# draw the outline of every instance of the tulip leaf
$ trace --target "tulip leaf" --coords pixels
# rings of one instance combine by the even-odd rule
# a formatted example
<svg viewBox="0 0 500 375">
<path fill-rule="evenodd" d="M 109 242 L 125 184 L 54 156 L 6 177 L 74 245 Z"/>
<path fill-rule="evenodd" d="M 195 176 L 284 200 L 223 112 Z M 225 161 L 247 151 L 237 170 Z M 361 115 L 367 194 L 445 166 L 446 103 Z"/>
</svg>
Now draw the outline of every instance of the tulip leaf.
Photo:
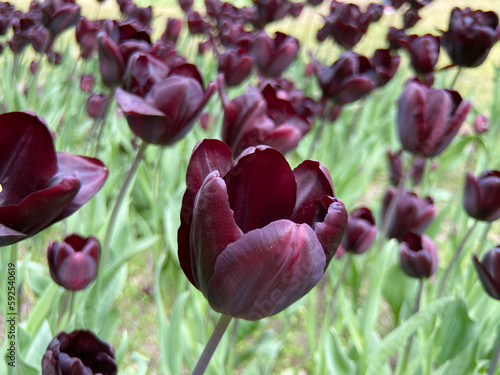
<svg viewBox="0 0 500 375">
<path fill-rule="evenodd" d="M 27 282 L 29 286 L 33 291 L 38 298 L 40 298 L 43 292 L 47 288 L 48 284 L 52 282 L 50 277 L 47 275 L 47 271 L 45 267 L 40 264 L 30 261 L 28 263 L 28 267 Z"/>
<path fill-rule="evenodd" d="M 31 343 L 31 345 L 25 356 L 29 364 L 35 367 L 39 366 L 42 360 L 43 354 L 44 354 L 49 343 L 52 341 L 53 337 L 48 321 L 45 319 L 36 334 Z"/>
<path fill-rule="evenodd" d="M 370 353 L 368 360 L 368 368 L 365 375 L 377 375 L 381 369 L 390 357 L 394 353 L 403 346 L 406 340 L 420 327 L 424 325 L 442 312 L 446 308 L 454 302 L 452 298 L 446 297 L 434 301 L 431 303 L 425 306 L 418 312 L 406 321 L 404 322 L 384 337 L 377 349 Z"/>
<path fill-rule="evenodd" d="M 123 331 L 122 339 L 119 345 L 116 349 L 115 358 L 116 358 L 117 368 L 121 368 L 123 363 L 124 363 L 125 356 L 127 352 L 128 348 L 128 335 L 127 331 Z"/>
<path fill-rule="evenodd" d="M 476 343 L 479 335 L 476 323 L 469 317 L 466 305 L 464 300 L 460 299 L 455 301 L 444 310 L 440 324 L 435 333 L 434 343 L 435 347 L 439 349 L 434 359 L 439 366 L 452 359 L 458 355 L 471 344 Z"/>
<path fill-rule="evenodd" d="M 386 276 L 383 282 L 382 292 L 384 297 L 389 304 L 394 315 L 396 322 L 399 322 L 401 309 L 403 303 L 408 297 L 414 299 L 413 295 L 416 288 L 415 282 L 403 273 L 399 264 L 395 263 L 386 271 Z"/>
<path fill-rule="evenodd" d="M 57 293 L 59 287 L 56 283 L 51 283 L 46 289 L 41 297 L 38 301 L 35 307 L 31 312 L 30 317 L 26 326 L 26 331 L 33 337 L 39 328 L 44 319 L 45 319 L 53 304 L 54 299 Z"/>
<path fill-rule="evenodd" d="M 183 324 L 184 308 L 187 300 L 190 294 L 189 291 L 186 291 L 178 296 L 175 302 L 170 318 L 170 323 L 168 329 L 168 333 L 164 339 L 162 336 L 162 352 L 167 358 L 169 368 L 172 374 L 177 374 L 181 373 L 182 367 L 183 345 L 182 346 L 183 340 L 182 330 Z"/>
<path fill-rule="evenodd" d="M 326 336 L 325 341 L 325 357 L 328 373 L 332 374 L 341 375 L 350 375 L 354 373 L 356 368 L 354 361 L 349 358 L 341 344 L 338 336 L 335 330 L 331 327 L 330 332 L 331 334 Z"/>
<path fill-rule="evenodd" d="M 118 296 L 121 295 L 128 273 L 128 264 L 124 264 L 115 274 L 109 276 L 104 279 L 102 293 L 98 301 L 90 307 L 96 310 L 96 326 L 99 327 L 99 337 L 101 334 L 101 330 L 105 330 L 104 321 L 111 308 L 112 305 Z M 87 300 L 87 303 L 92 303 L 91 300 Z"/>
</svg>

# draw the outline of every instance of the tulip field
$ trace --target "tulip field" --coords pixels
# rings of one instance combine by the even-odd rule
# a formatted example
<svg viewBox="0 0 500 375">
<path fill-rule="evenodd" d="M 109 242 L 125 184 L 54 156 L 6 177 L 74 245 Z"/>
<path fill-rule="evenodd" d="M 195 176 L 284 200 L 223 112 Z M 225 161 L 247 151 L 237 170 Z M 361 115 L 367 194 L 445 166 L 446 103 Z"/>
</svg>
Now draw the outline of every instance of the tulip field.
<svg viewBox="0 0 500 375">
<path fill-rule="evenodd" d="M 500 2 L 483 0 L 237 0 L 14 0 L 0 4 L 0 375 L 232 375 L 453 375 L 500 374 L 500 25 Z"/>
</svg>

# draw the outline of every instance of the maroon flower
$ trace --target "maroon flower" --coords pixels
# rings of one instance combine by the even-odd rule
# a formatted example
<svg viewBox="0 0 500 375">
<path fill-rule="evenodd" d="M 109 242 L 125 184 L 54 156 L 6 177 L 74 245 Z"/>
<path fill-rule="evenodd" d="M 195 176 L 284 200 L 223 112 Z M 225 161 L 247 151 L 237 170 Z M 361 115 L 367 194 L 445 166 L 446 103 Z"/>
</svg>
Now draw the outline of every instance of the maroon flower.
<svg viewBox="0 0 500 375">
<path fill-rule="evenodd" d="M 201 76 L 197 68 L 190 64 L 182 64 L 171 70 L 165 79 L 155 84 L 144 98 L 127 92 L 119 88 L 115 92 L 116 101 L 126 115 L 129 126 L 134 133 L 146 142 L 164 146 L 172 144 L 178 141 L 191 129 L 206 103 L 215 91 L 215 84 L 211 83 L 205 92 Z"/>
<path fill-rule="evenodd" d="M 217 140 L 203 140 L 195 147 L 188 167 L 186 180 L 187 188 L 183 198 L 181 214 L 181 225 L 178 232 L 178 253 L 181 266 L 188 279 L 203 293 L 215 311 L 235 317 L 250 320 L 256 320 L 279 313 L 308 292 L 320 279 L 338 247 L 347 223 L 347 215 L 343 203 L 334 196 L 329 173 L 317 161 L 307 160 L 292 171 L 282 154 L 275 150 L 264 146 L 247 149 L 232 163 L 230 150 L 225 143 Z"/>
<path fill-rule="evenodd" d="M 421 36 L 415 35 L 408 35 L 404 43 L 406 48 L 410 53 L 412 68 L 419 74 L 425 75 L 434 71 L 434 67 L 438 60 L 440 47 L 440 37 L 429 34 Z"/>
<path fill-rule="evenodd" d="M 393 153 L 388 150 L 387 154 L 389 162 L 390 174 L 390 180 L 392 185 L 396 186 L 399 184 L 400 180 L 403 175 L 402 168 L 402 150 L 397 151 L 399 152 Z M 410 174 L 409 175 L 413 182 L 414 186 L 418 185 L 422 179 L 425 166 L 426 158 L 415 158 L 410 170 Z"/>
<path fill-rule="evenodd" d="M 77 42 L 80 46 L 80 54 L 82 58 L 86 59 L 90 58 L 97 49 L 97 35 L 101 30 L 101 22 L 97 21 L 91 21 L 84 17 L 81 17 L 75 28 L 75 34 Z"/>
<path fill-rule="evenodd" d="M 464 202 L 465 209 L 468 215 L 477 220 L 492 222 L 500 218 L 500 171 L 490 171 L 492 170 L 483 172 L 478 178 L 471 173 L 468 173 L 465 181 Z"/>
<path fill-rule="evenodd" d="M 400 264 L 403 271 L 409 276 L 415 278 L 428 278 L 434 274 L 437 268 L 438 263 L 438 259 L 435 245 L 430 238 L 424 235 L 420 235 L 413 232 L 408 232 L 403 238 L 400 247 Z"/>
<path fill-rule="evenodd" d="M 187 14 L 187 19 L 188 29 L 191 34 L 204 34 L 208 29 L 210 25 L 209 23 L 204 20 L 199 12 L 191 10 Z"/>
<path fill-rule="evenodd" d="M 59 333 L 49 344 L 42 360 L 42 375 L 115 375 L 118 371 L 113 349 L 109 344 L 99 339 L 90 330 L 77 330 L 68 334 L 64 332 Z"/>
<path fill-rule="evenodd" d="M 35 234 L 56 222 L 61 220 L 75 212 L 96 194 L 106 180 L 108 172 L 105 166 L 97 159 L 55 152 L 51 133 L 42 119 L 33 114 L 25 112 L 11 112 L 0 115 L 0 191 L 0 246 L 4 246 L 17 242 Z"/>
<path fill-rule="evenodd" d="M 183 22 L 181 19 L 173 18 L 169 17 L 167 21 L 167 23 L 165 31 L 162 35 L 162 39 L 165 41 L 170 41 L 174 43 L 175 44 L 176 43 L 182 28 Z"/>
<path fill-rule="evenodd" d="M 478 114 L 475 119 L 474 124 L 474 129 L 477 134 L 482 134 L 488 132 L 490 128 L 491 123 L 490 119 L 485 116 L 481 114 Z"/>
<path fill-rule="evenodd" d="M 87 112 L 90 117 L 94 119 L 98 119 L 104 117 L 104 112 L 108 99 L 106 95 L 102 94 L 93 94 L 88 97 L 87 103 Z"/>
<path fill-rule="evenodd" d="M 45 0 L 41 8 L 41 18 L 44 25 L 53 35 L 59 34 L 63 31 L 77 24 L 80 17 L 80 6 L 74 3 L 74 1 L 68 0 Z"/>
<path fill-rule="evenodd" d="M 398 101 L 398 133 L 404 149 L 416 155 L 424 157 L 432 157 L 438 155 L 449 145 L 461 126 L 470 110 L 471 105 L 468 101 L 464 101 L 456 90 L 432 89 L 423 84 L 412 81 L 405 88 Z"/>
<path fill-rule="evenodd" d="M 484 62 L 493 46 L 498 40 L 500 36 L 499 18 L 497 14 L 492 11 L 484 12 L 480 10 L 472 11 L 471 8 L 462 9 L 454 7 L 450 16 L 448 31 L 443 31 L 442 43 L 454 64 L 465 67 L 476 67 Z"/>
<path fill-rule="evenodd" d="M 98 240 L 94 237 L 83 238 L 76 234 L 72 234 L 64 239 L 62 243 L 51 242 L 49 246 L 47 255 L 50 274 L 54 282 L 68 290 L 77 291 L 85 288 L 96 278 L 99 264 L 100 252 L 100 248 Z"/>
<path fill-rule="evenodd" d="M 500 300 L 500 245 L 497 245 L 496 247 L 488 251 L 483 258 L 482 262 L 479 261 L 476 254 L 473 255 L 473 262 L 480 280 L 485 290 L 491 297 L 495 299 Z"/>
<path fill-rule="evenodd" d="M 269 77 L 277 77 L 286 69 L 297 56 L 299 48 L 299 43 L 297 39 L 280 32 L 276 32 L 274 39 L 270 38 L 264 31 L 256 37 L 253 47 L 253 53 L 256 65 L 262 74 Z"/>
<path fill-rule="evenodd" d="M 107 35 L 103 32 L 101 32 L 98 37 L 99 70 L 104 84 L 109 87 L 114 87 L 122 83 L 124 72 L 125 74 L 126 63 L 117 44 Z"/>
<path fill-rule="evenodd" d="M 407 232 L 412 231 L 419 235 L 421 235 L 434 219 L 436 211 L 432 198 L 428 197 L 421 199 L 414 193 L 404 190 L 402 194 L 397 201 L 394 212 L 390 219 L 387 216 L 389 208 L 393 199 L 396 199 L 396 190 L 390 186 L 383 199 L 382 206 L 382 221 L 384 224 L 387 238 L 394 238 L 401 242 L 403 237 Z"/>
<path fill-rule="evenodd" d="M 164 61 L 157 58 L 151 53 L 146 53 L 136 52 L 130 58 L 124 78 L 124 89 L 133 94 L 143 97 L 151 90 L 153 86 L 167 77 L 170 70 L 168 65 Z M 173 59 L 171 62 L 176 63 Z"/>
<path fill-rule="evenodd" d="M 80 87 L 81 91 L 89 93 L 92 92 L 94 83 L 94 76 L 85 74 L 82 74 L 81 76 L 80 83 Z"/>
<path fill-rule="evenodd" d="M 224 73 L 225 82 L 227 86 L 238 86 L 244 79 L 248 77 L 251 72 L 253 64 L 253 60 L 250 54 L 249 54 L 243 49 L 234 50 L 228 49 L 217 58 L 219 59 L 218 66 L 219 72 Z"/>
<path fill-rule="evenodd" d="M 342 239 L 341 244 L 345 251 L 357 254 L 361 254 L 367 251 L 373 243 L 376 237 L 377 229 L 374 216 L 371 211 L 371 210 L 365 207 L 357 208 L 349 214 L 347 228 Z"/>
</svg>

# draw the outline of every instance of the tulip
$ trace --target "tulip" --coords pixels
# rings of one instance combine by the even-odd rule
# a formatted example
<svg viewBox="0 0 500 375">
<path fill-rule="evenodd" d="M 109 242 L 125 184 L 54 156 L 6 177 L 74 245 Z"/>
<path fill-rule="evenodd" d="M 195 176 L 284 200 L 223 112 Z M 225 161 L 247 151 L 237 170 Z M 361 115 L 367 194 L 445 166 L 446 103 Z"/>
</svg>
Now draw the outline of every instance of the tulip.
<svg viewBox="0 0 500 375">
<path fill-rule="evenodd" d="M 179 5 L 184 12 L 188 12 L 191 8 L 193 5 L 194 1 L 192 0 L 180 0 L 178 1 Z"/>
<path fill-rule="evenodd" d="M 424 235 L 420 235 L 413 232 L 408 232 L 402 239 L 399 250 L 400 250 L 400 264 L 402 269 L 408 276 L 421 279 L 424 278 L 428 278 L 434 274 L 437 268 L 438 263 L 438 259 L 435 245 L 430 238 Z"/>
<path fill-rule="evenodd" d="M 440 47 L 440 39 L 438 36 L 434 36 L 430 34 L 423 35 L 425 36 L 408 35 L 404 43 L 406 48 L 409 52 L 413 69 L 419 74 L 426 74 L 434 72 L 434 67 L 438 60 Z"/>
<path fill-rule="evenodd" d="M 404 190 L 398 200 L 395 207 L 394 213 L 389 220 L 387 216 L 392 200 L 396 198 L 396 190 L 390 186 L 383 199 L 382 206 L 382 220 L 386 233 L 387 238 L 394 238 L 400 241 L 407 232 L 412 231 L 420 236 L 434 219 L 436 211 L 432 198 L 428 197 L 421 199 L 414 193 Z"/>
<path fill-rule="evenodd" d="M 396 55 L 392 55 L 388 49 L 378 49 L 374 52 L 374 56 L 370 60 L 374 72 L 373 75 L 373 80 L 376 89 L 385 85 L 392 79 L 396 72 L 399 66 L 400 61 L 400 57 Z"/>
<path fill-rule="evenodd" d="M 242 49 L 237 50 L 226 50 L 223 54 L 219 56 L 218 68 L 224 75 L 226 86 L 238 86 L 251 72 L 253 64 L 253 59 L 246 51 Z"/>
<path fill-rule="evenodd" d="M 500 218 L 500 171 L 490 171 L 492 170 L 483 172 L 478 178 L 469 172 L 465 180 L 464 202 L 465 209 L 468 215 L 477 220 L 491 222 Z"/>
<path fill-rule="evenodd" d="M 81 91 L 89 93 L 92 92 L 94 83 L 94 78 L 92 75 L 82 74 L 81 76 L 80 83 L 80 87 Z"/>
<path fill-rule="evenodd" d="M 41 18 L 44 25 L 49 30 L 51 34 L 56 35 L 69 28 L 77 24 L 80 17 L 80 6 L 69 0 L 47 0 L 42 4 L 41 11 Z"/>
<path fill-rule="evenodd" d="M 187 19 L 188 29 L 191 34 L 204 34 L 208 30 L 210 25 L 204 20 L 203 19 L 199 12 L 191 10 L 187 14 Z"/>
<path fill-rule="evenodd" d="M 94 119 L 98 119 L 103 117 L 105 113 L 106 104 L 108 99 L 106 95 L 102 94 L 91 94 L 87 101 L 87 112 L 90 117 Z"/>
<path fill-rule="evenodd" d="M 438 155 L 449 145 L 461 126 L 470 110 L 471 105 L 468 101 L 464 101 L 456 91 L 440 89 L 432 89 L 423 84 L 412 81 L 405 88 L 398 101 L 398 133 L 404 149 L 416 155 L 423 157 L 432 157 Z"/>
<path fill-rule="evenodd" d="M 282 154 L 271 148 L 264 146 L 248 148 L 232 163 L 230 148 L 219 140 L 203 140 L 195 147 L 188 166 L 186 181 L 187 188 L 182 201 L 181 224 L 178 233 L 178 253 L 181 266 L 188 279 L 201 291 L 215 311 L 234 317 L 250 320 L 257 320 L 279 313 L 307 293 L 320 279 L 339 245 L 347 223 L 347 213 L 342 202 L 333 196 L 333 189 L 328 171 L 316 161 L 306 160 L 292 171 Z"/>
<path fill-rule="evenodd" d="M 264 75 L 270 77 L 277 77 L 288 67 L 297 56 L 299 48 L 299 43 L 297 39 L 280 32 L 276 32 L 274 39 L 270 38 L 265 32 L 261 32 L 255 40 L 253 50 L 254 60 L 260 72 Z"/>
<path fill-rule="evenodd" d="M 295 18 L 299 16 L 303 8 L 303 4 L 285 0 L 253 0 L 254 7 L 252 9 L 253 13 L 249 20 L 255 26 L 260 29 L 264 29 L 267 24 L 281 19 L 291 14 Z"/>
<path fill-rule="evenodd" d="M 492 11 L 484 12 L 480 10 L 472 11 L 471 8 L 462 9 L 455 7 L 452 11 L 450 17 L 448 31 L 443 31 L 442 42 L 453 63 L 456 65 L 464 67 L 476 67 L 480 65 L 484 62 L 493 46 L 498 40 L 500 36 L 499 18 L 497 14 Z"/>
<path fill-rule="evenodd" d="M 406 29 L 410 28 L 416 25 L 416 24 L 421 18 L 419 14 L 417 9 L 413 8 L 408 8 L 410 9 L 407 9 L 403 16 L 403 28 Z"/>
<path fill-rule="evenodd" d="M 474 124 L 474 129 L 477 134 L 482 134 L 488 132 L 490 128 L 491 122 L 487 117 L 481 114 L 478 114 L 475 119 Z"/>
<path fill-rule="evenodd" d="M 98 36 L 99 69 L 104 84 L 109 87 L 114 87 L 122 83 L 124 73 L 125 73 L 126 64 L 117 44 L 107 35 L 102 31 Z"/>
<path fill-rule="evenodd" d="M 389 162 L 390 174 L 390 179 L 391 183 L 395 186 L 399 185 L 400 180 L 403 175 L 402 168 L 402 150 L 400 150 L 396 153 L 392 153 L 388 149 L 387 154 Z M 415 158 L 409 174 L 413 181 L 414 186 L 418 185 L 422 180 L 425 164 L 426 159 L 422 158 Z"/>
<path fill-rule="evenodd" d="M 72 234 L 64 239 L 62 243 L 51 242 L 48 248 L 48 253 L 47 253 L 49 269 L 52 279 L 59 285 L 70 291 L 76 291 L 84 289 L 96 278 L 98 269 L 100 253 L 100 248 L 98 240 L 94 237 L 83 238 L 75 234 Z"/>
<path fill-rule="evenodd" d="M 124 88 L 131 93 L 143 97 L 151 90 L 153 86 L 167 77 L 169 72 L 169 66 L 163 61 L 157 58 L 151 53 L 146 53 L 136 52 L 130 57 L 127 69 L 123 81 Z"/>
<path fill-rule="evenodd" d="M 480 280 L 485 290 L 491 297 L 495 299 L 500 300 L 500 245 L 497 245 L 496 247 L 488 251 L 484 256 L 482 262 L 479 261 L 476 254 L 473 255 L 473 262 Z"/>
<path fill-rule="evenodd" d="M 76 26 L 75 31 L 76 40 L 80 47 L 80 54 L 82 58 L 87 59 L 91 57 L 93 53 L 97 50 L 97 34 L 101 31 L 101 27 L 102 23 L 98 21 L 92 21 L 82 16 L 80 20 Z"/>
<path fill-rule="evenodd" d="M 391 26 L 389 29 L 387 36 L 387 40 L 389 41 L 390 49 L 393 50 L 397 50 L 404 47 L 407 44 L 408 36 L 405 31 L 406 30 L 398 29 L 396 28 Z"/>
<path fill-rule="evenodd" d="M 215 84 L 210 84 L 207 90 L 204 90 L 201 76 L 197 68 L 190 64 L 182 64 L 171 70 L 165 79 L 155 84 L 144 98 L 127 92 L 120 88 L 116 88 L 115 95 L 118 104 L 124 112 L 130 127 L 134 134 L 146 142 L 164 146 L 172 144 L 181 139 L 193 126 L 197 118 L 215 90 Z"/>
<path fill-rule="evenodd" d="M 377 230 L 375 223 L 375 219 L 370 209 L 362 207 L 350 212 L 348 219 L 347 228 L 342 239 L 341 244 L 345 251 L 357 254 L 361 254 L 365 252 L 370 248 L 374 241 L 376 236 Z"/>
<path fill-rule="evenodd" d="M 42 375 L 116 375 L 118 370 L 113 349 L 107 342 L 102 341 L 98 338 L 89 330 L 77 330 L 70 333 L 61 332 L 50 342 L 42 359 Z"/>
<path fill-rule="evenodd" d="M 12 244 L 35 234 L 74 213 L 97 193 L 104 183 L 108 174 L 106 167 L 97 159 L 55 152 L 51 134 L 44 121 L 32 113 L 22 112 L 11 112 L 0 114 L 0 247 Z"/>
<path fill-rule="evenodd" d="M 174 43 L 175 44 L 176 43 L 183 25 L 183 21 L 180 19 L 175 18 L 171 18 L 169 17 L 167 21 L 167 23 L 165 31 L 162 35 L 162 39 L 165 41 L 170 41 Z"/>
</svg>

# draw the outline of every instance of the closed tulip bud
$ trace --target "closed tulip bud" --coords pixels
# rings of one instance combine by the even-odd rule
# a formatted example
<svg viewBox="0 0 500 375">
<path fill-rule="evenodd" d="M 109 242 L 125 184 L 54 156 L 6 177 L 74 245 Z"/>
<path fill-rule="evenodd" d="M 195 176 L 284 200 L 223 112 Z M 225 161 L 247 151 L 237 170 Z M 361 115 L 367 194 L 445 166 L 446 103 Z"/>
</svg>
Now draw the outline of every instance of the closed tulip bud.
<svg viewBox="0 0 500 375">
<path fill-rule="evenodd" d="M 151 53 L 145 53 L 137 52 L 130 57 L 126 72 L 123 81 L 123 87 L 130 93 L 143 97 L 151 90 L 154 85 L 166 78 L 169 72 L 169 67 L 161 60 L 157 58 Z"/>
<path fill-rule="evenodd" d="M 98 34 L 98 38 L 99 69 L 104 84 L 109 87 L 114 87 L 121 84 L 123 80 L 123 76 L 125 72 L 126 64 L 118 46 L 110 37 L 103 32 Z"/>
<path fill-rule="evenodd" d="M 82 58 L 87 59 L 91 57 L 93 53 L 97 50 L 97 35 L 101 30 L 102 23 L 98 21 L 92 21 L 82 16 L 76 26 L 75 31 L 76 40 L 80 47 L 80 54 Z"/>
<path fill-rule="evenodd" d="M 230 150 L 226 144 L 217 140 L 203 140 L 195 147 L 188 166 L 186 180 L 187 188 L 183 198 L 178 235 L 178 253 L 181 266 L 191 283 L 201 291 L 215 311 L 234 317 L 250 320 L 257 320 L 279 313 L 303 296 L 318 283 L 340 243 L 347 221 L 347 213 L 342 202 L 333 196 L 333 189 L 328 171 L 316 161 L 306 160 L 292 171 L 283 155 L 274 149 L 264 146 L 246 149 L 233 163 Z"/>
<path fill-rule="evenodd" d="M 488 251 L 484 256 L 482 262 L 479 261 L 476 254 L 473 254 L 473 262 L 480 280 L 485 290 L 491 297 L 495 299 L 500 300 L 500 245 L 497 245 L 496 247 Z"/>
<path fill-rule="evenodd" d="M 393 50 L 397 50 L 406 46 L 407 44 L 408 39 L 408 35 L 406 34 L 405 30 L 399 29 L 396 28 L 391 26 L 388 31 L 387 40 L 389 41 L 390 49 Z"/>
<path fill-rule="evenodd" d="M 69 28 L 77 24 L 80 17 L 80 6 L 71 1 L 57 0 L 46 0 L 41 7 L 41 18 L 44 25 L 54 36 Z"/>
<path fill-rule="evenodd" d="M 373 80 L 376 88 L 382 87 L 388 83 L 392 79 L 396 72 L 399 66 L 400 61 L 400 57 L 396 55 L 390 53 L 390 50 L 386 49 L 378 49 L 374 52 L 374 56 L 370 60 L 374 72 L 374 76 Z"/>
<path fill-rule="evenodd" d="M 50 343 L 42 359 L 42 375 L 116 375 L 118 370 L 113 349 L 107 342 L 102 341 L 98 338 L 89 330 L 77 330 L 70 333 L 62 332 L 57 335 Z"/>
<path fill-rule="evenodd" d="M 408 232 L 403 238 L 399 248 L 400 250 L 400 264 L 402 269 L 408 276 L 421 279 L 424 278 L 428 278 L 434 274 L 438 265 L 438 259 L 435 245 L 430 238 L 424 235 L 420 235 L 413 232 Z"/>
<path fill-rule="evenodd" d="M 396 199 L 396 190 L 390 186 L 383 199 L 382 206 L 382 220 L 386 233 L 387 238 L 394 238 L 400 241 L 407 232 L 412 231 L 419 235 L 421 235 L 434 219 L 436 211 L 432 198 L 428 197 L 424 199 L 419 198 L 415 193 L 404 190 L 398 200 L 390 220 L 387 216 L 389 208 L 393 199 Z"/>
<path fill-rule="evenodd" d="M 187 19 L 188 29 L 191 34 L 203 34 L 208 30 L 209 26 L 209 24 L 204 20 L 199 12 L 191 10 L 192 11 L 189 11 L 187 15 Z"/>
<path fill-rule="evenodd" d="M 483 172 L 478 178 L 471 173 L 467 174 L 465 183 L 464 202 L 465 209 L 468 215 L 475 219 L 483 221 L 491 222 L 500 218 L 500 171 L 491 170 Z"/>
<path fill-rule="evenodd" d="M 116 89 L 115 96 L 118 104 L 124 112 L 129 126 L 136 136 L 149 143 L 165 146 L 177 142 L 191 129 L 206 103 L 215 91 L 215 84 L 211 83 L 206 91 L 204 88 L 201 76 L 197 68 L 190 64 L 182 64 L 169 71 L 168 77 L 154 85 L 144 98 L 127 92 L 120 88 Z"/>
<path fill-rule="evenodd" d="M 365 207 L 361 207 L 351 212 L 349 215 L 347 227 L 342 240 L 341 244 L 345 250 L 345 251 L 357 254 L 361 254 L 367 251 L 373 243 L 376 237 L 377 229 L 374 216 L 371 211 L 371 210 Z"/>
<path fill-rule="evenodd" d="M 184 12 L 188 12 L 192 7 L 194 2 L 193 0 L 178 0 L 179 5 Z"/>
<path fill-rule="evenodd" d="M 238 86 L 244 79 L 248 77 L 251 72 L 253 64 L 253 58 L 246 51 L 242 49 L 236 50 L 227 50 L 221 55 L 219 57 L 218 70 L 224 74 L 225 82 L 227 86 Z"/>
<path fill-rule="evenodd" d="M 398 130 L 400 139 L 404 149 L 416 155 L 423 157 L 430 157 L 437 156 L 449 145 L 461 126 L 470 110 L 471 106 L 470 102 L 462 100 L 461 96 L 456 91 L 440 89 L 432 89 L 425 85 L 411 80 L 406 86 L 398 101 Z"/>
<path fill-rule="evenodd" d="M 405 46 L 410 54 L 412 67 L 419 74 L 426 74 L 434 72 L 434 67 L 438 60 L 440 48 L 440 37 L 427 34 L 423 36 L 411 35 L 407 36 Z"/>
<path fill-rule="evenodd" d="M 419 14 L 417 9 L 413 8 L 408 8 L 410 9 L 407 9 L 403 16 L 403 28 L 406 29 L 410 28 L 416 25 L 416 24 L 421 18 Z"/>
<path fill-rule="evenodd" d="M 170 41 L 174 43 L 175 44 L 176 43 L 182 28 L 183 22 L 181 19 L 173 18 L 168 18 L 166 27 L 165 31 L 162 35 L 162 39 L 165 41 Z"/>
<path fill-rule="evenodd" d="M 103 117 L 106 104 L 107 100 L 108 100 L 106 95 L 102 94 L 93 94 L 91 95 L 90 95 L 87 101 L 87 112 L 90 117 L 94 119 L 98 119 Z"/>
<path fill-rule="evenodd" d="M 443 31 L 442 41 L 443 45 L 454 64 L 459 66 L 468 67 L 476 67 L 480 65 L 484 62 L 493 46 L 498 40 L 500 36 L 499 18 L 497 14 L 492 11 L 484 12 L 480 10 L 472 11 L 471 8 L 462 9 L 455 7 L 452 11 L 450 17 L 448 31 Z"/>
<path fill-rule="evenodd" d="M 82 74 L 81 77 L 80 83 L 80 87 L 81 91 L 89 93 L 92 92 L 94 83 L 94 76 L 85 74 Z"/>
<path fill-rule="evenodd" d="M 86 287 L 96 278 L 99 264 L 100 252 L 100 248 L 98 240 L 94 237 L 83 238 L 75 234 L 72 234 L 64 239 L 62 243 L 51 242 L 49 246 L 47 255 L 50 274 L 54 282 L 68 290 L 75 291 L 81 290 Z"/>
<path fill-rule="evenodd" d="M 274 39 L 268 36 L 265 32 L 261 32 L 254 41 L 253 52 L 255 62 L 260 72 L 264 75 L 270 77 L 275 77 L 280 76 L 283 72 L 292 62 L 297 56 L 299 48 L 299 43 L 297 39 L 280 32 L 276 32 Z"/>
<path fill-rule="evenodd" d="M 481 114 L 478 114 L 475 119 L 474 124 L 474 129 L 477 134 L 482 134 L 488 132 L 490 128 L 491 123 L 489 119 L 485 116 Z"/>
</svg>

